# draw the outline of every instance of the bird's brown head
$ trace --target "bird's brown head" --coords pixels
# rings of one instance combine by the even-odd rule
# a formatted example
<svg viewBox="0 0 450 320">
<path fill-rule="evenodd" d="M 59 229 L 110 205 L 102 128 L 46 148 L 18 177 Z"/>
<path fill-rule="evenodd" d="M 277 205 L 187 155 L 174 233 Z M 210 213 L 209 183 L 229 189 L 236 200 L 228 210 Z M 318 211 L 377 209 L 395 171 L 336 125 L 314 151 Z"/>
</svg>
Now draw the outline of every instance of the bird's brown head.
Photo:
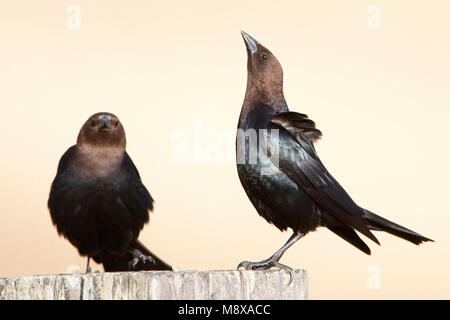
<svg viewBox="0 0 450 320">
<path fill-rule="evenodd" d="M 116 148 L 125 149 L 126 139 L 124 129 L 117 116 L 111 113 L 101 112 L 93 115 L 87 120 L 81 129 L 76 144 L 85 146 L 105 148 Z"/>
<path fill-rule="evenodd" d="M 248 34 L 243 31 L 241 31 L 242 36 L 246 46 L 248 57 L 247 69 L 248 73 L 247 86 L 247 94 L 256 95 L 265 100 L 264 102 L 277 104 L 278 103 L 285 103 L 283 95 L 283 71 L 281 65 L 275 56 L 269 50 Z"/>
</svg>

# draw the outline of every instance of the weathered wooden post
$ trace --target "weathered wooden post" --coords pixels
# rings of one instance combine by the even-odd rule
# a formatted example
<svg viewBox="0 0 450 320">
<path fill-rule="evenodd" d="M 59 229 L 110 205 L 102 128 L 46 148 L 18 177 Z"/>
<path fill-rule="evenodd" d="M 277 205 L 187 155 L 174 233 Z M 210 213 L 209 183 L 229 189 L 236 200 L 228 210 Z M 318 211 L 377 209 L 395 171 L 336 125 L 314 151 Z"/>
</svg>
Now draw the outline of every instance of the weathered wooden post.
<svg viewBox="0 0 450 320">
<path fill-rule="evenodd" d="M 48 300 L 101 299 L 113 300 L 120 299 L 127 299 L 210 300 L 240 299 L 244 300 L 271 299 L 308 299 L 308 282 L 306 270 L 294 270 L 294 281 L 288 286 L 289 276 L 286 272 L 278 270 L 268 270 L 266 271 L 188 271 L 166 272 L 140 272 L 73 274 L 29 276 L 10 278 L 0 278 L 0 299 L 25 299 L 29 300 L 42 299 Z"/>
</svg>

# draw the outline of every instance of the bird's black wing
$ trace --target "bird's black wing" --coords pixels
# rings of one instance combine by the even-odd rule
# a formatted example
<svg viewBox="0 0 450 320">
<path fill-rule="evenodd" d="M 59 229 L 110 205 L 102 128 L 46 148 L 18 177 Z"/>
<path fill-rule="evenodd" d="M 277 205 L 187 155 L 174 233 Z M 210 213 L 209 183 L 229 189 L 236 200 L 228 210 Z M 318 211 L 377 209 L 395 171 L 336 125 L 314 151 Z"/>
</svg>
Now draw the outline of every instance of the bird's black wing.
<svg viewBox="0 0 450 320">
<path fill-rule="evenodd" d="M 147 189 L 142 182 L 137 169 L 129 155 L 125 152 L 122 164 L 119 170 L 115 173 L 114 184 L 110 185 L 108 194 L 111 198 L 105 206 L 110 219 L 118 226 L 128 227 L 132 229 L 136 238 L 144 224 L 148 222 L 149 218 L 149 211 L 153 210 L 153 200 Z"/>
<path fill-rule="evenodd" d="M 146 188 L 143 184 L 139 173 L 138 170 L 131 159 L 127 153 L 128 152 L 125 152 L 124 157 L 124 168 L 129 174 L 133 182 L 133 184 L 137 189 L 143 203 L 147 205 L 149 210 L 153 210 L 153 203 L 154 201 L 150 194 Z"/>
<path fill-rule="evenodd" d="M 315 122 L 312 120 L 305 114 L 288 111 L 289 112 L 277 113 L 272 117 L 271 121 L 280 125 L 290 132 L 292 135 L 300 140 L 306 140 L 311 142 L 315 142 L 321 138 L 322 134 L 320 130 L 316 128 Z"/>
<path fill-rule="evenodd" d="M 74 173 L 70 163 L 76 151 L 76 146 L 72 146 L 64 153 L 59 162 L 56 175 L 52 183 L 48 201 L 48 206 L 53 223 L 57 228 L 58 233 L 65 235 L 67 224 L 68 226 L 67 220 L 75 211 L 80 210 L 78 205 L 71 204 L 70 201 L 75 202 L 78 200 L 79 195 L 73 186 L 77 186 L 80 179 Z"/>
<path fill-rule="evenodd" d="M 278 135 L 271 134 L 268 143 L 269 151 L 271 155 L 271 159 L 278 168 L 285 173 L 310 197 L 341 223 L 350 227 L 362 233 L 375 242 L 379 244 L 379 242 L 366 226 L 362 217 L 364 213 L 362 209 L 355 203 L 335 179 L 331 175 L 324 166 L 317 155 L 313 145 L 313 143 L 320 135 L 313 122 L 304 115 L 293 112 L 277 113 L 268 124 L 266 128 L 270 130 L 278 129 Z"/>
</svg>

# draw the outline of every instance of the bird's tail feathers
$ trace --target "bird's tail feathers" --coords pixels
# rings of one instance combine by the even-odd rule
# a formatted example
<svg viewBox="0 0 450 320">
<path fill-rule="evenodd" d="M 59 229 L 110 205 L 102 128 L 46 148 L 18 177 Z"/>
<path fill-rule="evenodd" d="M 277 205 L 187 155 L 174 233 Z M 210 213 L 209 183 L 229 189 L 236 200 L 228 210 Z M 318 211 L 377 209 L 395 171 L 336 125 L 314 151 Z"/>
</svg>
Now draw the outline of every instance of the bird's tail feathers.
<svg viewBox="0 0 450 320">
<path fill-rule="evenodd" d="M 125 255 L 121 256 L 114 255 L 105 251 L 102 252 L 92 257 L 97 263 L 103 264 L 105 272 L 137 271 L 172 271 L 173 268 L 153 253 L 147 248 L 139 241 L 135 240 L 130 246 L 129 251 Z M 139 261 L 135 267 L 131 269 L 129 267 L 129 262 L 133 260 L 134 256 L 131 252 L 134 248 L 135 249 L 139 250 L 143 255 L 152 257 L 156 263 L 149 261 L 145 262 Z"/>
<path fill-rule="evenodd" d="M 370 248 L 367 245 L 358 235 L 353 229 L 347 226 L 343 225 L 341 226 L 328 226 L 328 229 L 336 234 L 351 244 L 365 253 L 369 255 L 371 254 Z"/>
<path fill-rule="evenodd" d="M 370 230 L 377 230 L 384 231 L 408 241 L 409 241 L 417 245 L 421 244 L 423 242 L 434 241 L 419 234 L 413 231 L 403 227 L 371 212 L 369 210 L 363 209 L 364 213 L 363 218 L 366 222 Z"/>
</svg>

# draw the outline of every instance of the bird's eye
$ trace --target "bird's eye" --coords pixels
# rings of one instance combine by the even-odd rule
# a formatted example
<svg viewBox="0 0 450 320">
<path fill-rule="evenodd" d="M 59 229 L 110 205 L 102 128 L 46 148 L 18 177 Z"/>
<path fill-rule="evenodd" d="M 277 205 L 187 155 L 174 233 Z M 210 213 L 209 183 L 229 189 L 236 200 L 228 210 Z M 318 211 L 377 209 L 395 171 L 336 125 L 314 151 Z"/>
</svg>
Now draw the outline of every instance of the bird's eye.
<svg viewBox="0 0 450 320">
<path fill-rule="evenodd" d="M 261 56 L 261 57 L 263 60 L 267 60 L 268 59 L 268 55 L 266 53 L 262 53 Z"/>
<path fill-rule="evenodd" d="M 119 122 L 117 119 L 114 123 L 115 127 L 118 127 Z"/>
<path fill-rule="evenodd" d="M 91 126 L 95 127 L 96 126 L 96 122 L 95 119 L 91 119 Z"/>
</svg>

